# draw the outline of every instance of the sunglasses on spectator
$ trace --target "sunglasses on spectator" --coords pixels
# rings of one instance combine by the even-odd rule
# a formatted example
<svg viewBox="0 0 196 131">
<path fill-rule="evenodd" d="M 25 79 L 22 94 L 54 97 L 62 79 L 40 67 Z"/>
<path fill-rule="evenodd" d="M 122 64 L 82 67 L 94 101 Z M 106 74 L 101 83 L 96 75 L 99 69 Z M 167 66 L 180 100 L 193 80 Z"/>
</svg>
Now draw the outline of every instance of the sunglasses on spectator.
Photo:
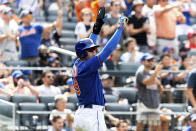
<svg viewBox="0 0 196 131">
<path fill-rule="evenodd" d="M 49 78 L 53 78 L 55 77 L 51 75 L 49 75 L 45 77 Z"/>
<path fill-rule="evenodd" d="M 92 48 L 86 49 L 87 52 L 92 52 L 97 51 L 97 47 Z"/>
<path fill-rule="evenodd" d="M 154 61 L 154 57 L 153 59 L 146 60 L 149 62 L 153 62 Z"/>
</svg>

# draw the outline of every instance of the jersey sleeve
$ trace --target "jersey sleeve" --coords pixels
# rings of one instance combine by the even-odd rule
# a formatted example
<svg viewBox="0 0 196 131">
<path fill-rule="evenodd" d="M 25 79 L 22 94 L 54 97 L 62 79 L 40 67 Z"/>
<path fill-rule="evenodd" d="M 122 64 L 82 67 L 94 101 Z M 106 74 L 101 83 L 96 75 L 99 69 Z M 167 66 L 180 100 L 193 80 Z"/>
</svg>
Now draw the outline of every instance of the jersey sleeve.
<svg viewBox="0 0 196 131">
<path fill-rule="evenodd" d="M 112 37 L 108 42 L 104 48 L 98 55 L 99 60 L 101 64 L 103 63 L 112 52 L 116 47 L 120 39 L 122 33 L 122 29 L 120 28 L 118 28 Z"/>
</svg>

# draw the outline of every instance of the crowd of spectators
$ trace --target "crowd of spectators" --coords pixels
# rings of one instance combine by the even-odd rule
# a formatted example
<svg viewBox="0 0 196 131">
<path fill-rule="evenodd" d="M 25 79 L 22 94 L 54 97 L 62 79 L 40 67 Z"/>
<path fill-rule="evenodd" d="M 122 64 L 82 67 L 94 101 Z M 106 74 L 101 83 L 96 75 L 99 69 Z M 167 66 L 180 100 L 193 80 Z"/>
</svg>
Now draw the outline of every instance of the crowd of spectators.
<svg viewBox="0 0 196 131">
<path fill-rule="evenodd" d="M 111 55 L 104 63 L 100 71 L 109 71 L 107 70 L 119 71 L 119 63 L 142 65 L 138 68 L 136 76 L 134 76 L 134 85 L 138 90 L 138 103 L 137 108 L 142 110 L 136 110 L 140 113 L 147 110 L 151 112 L 163 111 L 170 112 L 168 109 L 159 109 L 160 102 L 168 103 L 172 103 L 176 102 L 175 93 L 170 89 L 182 87 L 185 91 L 189 73 L 196 65 L 196 33 L 196 1 L 192 0 L 147 0 L 145 1 L 139 0 L 48 0 L 11 0 L 2 0 L 0 6 L 0 68 L 10 66 L 5 62 L 14 61 L 26 61 L 30 67 L 62 67 L 66 66 L 60 54 L 50 51 L 48 47 L 53 46 L 61 47 L 60 38 L 63 37 L 62 32 L 67 29 L 62 28 L 65 16 L 69 23 L 74 23 L 73 17 L 77 17 L 77 23 L 73 31 L 76 41 L 88 37 L 92 32 L 92 28 L 96 18 L 97 11 L 100 6 L 105 6 L 107 13 L 107 18 L 100 34 L 97 42 L 100 46 L 100 50 L 102 49 L 118 27 L 119 18 L 126 15 L 129 20 L 128 24 L 124 30 L 117 48 L 113 51 Z M 4 70 L 0 69 L 0 89 L 0 94 L 5 94 L 10 97 L 17 94 L 34 95 L 38 97 L 41 95 L 51 95 L 55 96 L 55 105 L 56 109 L 52 111 L 49 119 L 53 127 L 49 130 L 61 130 L 65 124 L 65 130 L 70 130 L 72 126 L 73 120 L 72 112 L 66 108 L 67 97 L 75 95 L 74 85 L 71 78 L 71 74 L 69 70 L 54 70 L 50 71 L 36 70 L 12 70 L 8 69 Z M 118 97 L 118 104 L 128 104 L 128 100 L 120 96 L 118 90 L 112 87 L 125 86 L 127 77 L 111 76 L 108 74 L 101 75 L 103 90 L 105 95 L 112 95 Z M 154 114 L 151 116 L 137 115 L 137 125 L 138 131 L 144 126 L 146 119 L 150 120 L 149 127 L 152 130 L 162 130 L 167 131 L 169 127 L 170 118 Z M 123 121 L 111 115 L 105 115 L 109 123 L 107 126 L 118 131 L 127 131 L 131 121 Z M 55 10 L 57 15 L 52 23 L 48 21 L 49 10 Z M 185 103 L 184 97 L 186 93 L 183 91 L 177 101 L 181 103 Z M 45 23 L 36 22 L 36 17 L 44 17 Z M 189 122 L 190 126 L 194 127 L 195 117 L 192 116 Z M 11 7 L 13 3 L 17 3 L 17 9 Z M 166 124 L 159 125 L 160 120 Z M 153 98 L 149 98 L 149 94 L 153 94 Z M 161 70 L 171 70 L 162 73 Z M 158 123 L 151 123 L 156 119 Z M 155 74 L 151 73 L 152 68 Z M 73 57 L 70 61 L 75 61 Z M 156 81 L 154 84 L 150 81 Z"/>
</svg>

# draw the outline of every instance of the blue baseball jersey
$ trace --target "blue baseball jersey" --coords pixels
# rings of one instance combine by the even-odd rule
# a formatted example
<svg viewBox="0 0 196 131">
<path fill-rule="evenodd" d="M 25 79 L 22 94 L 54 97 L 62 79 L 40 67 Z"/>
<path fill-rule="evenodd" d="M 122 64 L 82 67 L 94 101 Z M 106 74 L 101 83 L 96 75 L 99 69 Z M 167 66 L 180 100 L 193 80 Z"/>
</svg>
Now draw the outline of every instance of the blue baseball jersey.
<svg viewBox="0 0 196 131">
<path fill-rule="evenodd" d="M 89 104 L 100 105 L 104 106 L 105 100 L 104 101 L 103 89 L 100 77 L 98 70 L 98 68 L 100 68 L 102 64 L 112 52 L 116 47 L 120 39 L 120 37 L 122 33 L 122 29 L 121 28 L 117 29 L 117 30 L 101 52 L 95 56 L 93 56 L 87 60 L 85 61 L 80 61 L 80 59 L 77 59 L 74 64 L 72 72 L 72 77 L 78 100 L 78 104 L 81 105 Z M 90 36 L 90 40 L 91 38 L 95 44 L 98 36 L 92 33 Z"/>
<path fill-rule="evenodd" d="M 19 38 L 21 46 L 21 59 L 24 59 L 30 57 L 37 57 L 38 55 L 38 48 L 41 42 L 42 33 L 43 31 L 43 27 L 42 25 L 32 24 L 31 25 L 27 27 L 23 26 L 22 25 L 19 29 Z"/>
<path fill-rule="evenodd" d="M 103 88 L 101 83 L 100 76 L 98 70 L 98 69 L 101 65 L 98 56 L 94 56 L 92 57 L 86 61 L 79 61 L 81 60 L 77 59 L 73 67 L 73 72 L 72 70 L 73 76 L 73 80 L 75 87 L 76 92 L 78 99 L 78 104 L 80 105 L 91 104 L 100 105 L 104 105 L 104 101 Z"/>
</svg>

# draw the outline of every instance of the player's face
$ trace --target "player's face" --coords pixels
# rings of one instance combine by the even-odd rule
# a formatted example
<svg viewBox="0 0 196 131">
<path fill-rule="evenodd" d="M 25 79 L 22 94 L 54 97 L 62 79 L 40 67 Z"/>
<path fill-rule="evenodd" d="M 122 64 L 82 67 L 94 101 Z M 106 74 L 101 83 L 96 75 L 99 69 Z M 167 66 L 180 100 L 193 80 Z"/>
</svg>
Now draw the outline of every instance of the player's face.
<svg viewBox="0 0 196 131">
<path fill-rule="evenodd" d="M 53 125 L 53 127 L 56 129 L 54 130 L 60 131 L 63 127 L 63 119 L 61 118 L 57 120 Z"/>
<path fill-rule="evenodd" d="M 95 48 L 91 48 L 86 50 L 88 53 L 88 54 L 87 58 L 91 58 L 91 57 L 96 55 L 98 51 L 97 52 L 97 47 L 93 47 Z"/>
</svg>

